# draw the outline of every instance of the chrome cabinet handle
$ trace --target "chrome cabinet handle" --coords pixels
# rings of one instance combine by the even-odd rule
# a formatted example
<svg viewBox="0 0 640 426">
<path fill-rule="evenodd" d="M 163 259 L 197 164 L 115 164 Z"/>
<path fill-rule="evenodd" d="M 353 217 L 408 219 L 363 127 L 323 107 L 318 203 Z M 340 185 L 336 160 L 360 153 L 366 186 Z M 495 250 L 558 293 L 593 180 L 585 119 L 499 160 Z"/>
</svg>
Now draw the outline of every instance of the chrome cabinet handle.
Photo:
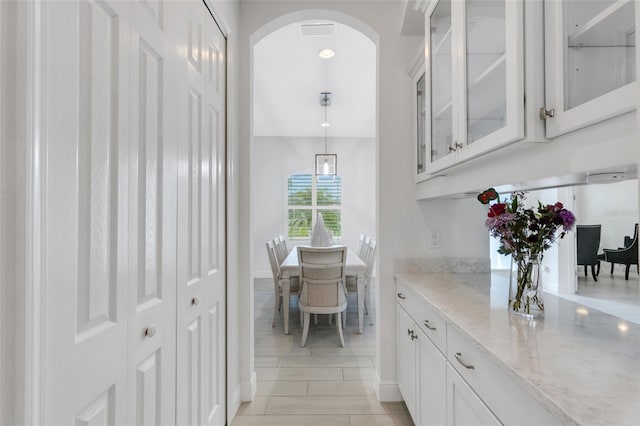
<svg viewBox="0 0 640 426">
<path fill-rule="evenodd" d="M 397 293 L 397 295 L 399 298 L 404 300 L 405 298 L 406 300 L 406 296 L 403 296 L 405 295 L 401 293 Z"/>
<path fill-rule="evenodd" d="M 475 368 L 473 365 L 465 363 L 463 359 L 462 360 L 462 355 L 460 352 L 456 352 L 455 355 L 456 360 L 464 367 L 468 369 L 474 370 Z"/>
<path fill-rule="evenodd" d="M 145 329 L 145 336 L 149 337 L 150 338 L 154 337 L 156 333 L 156 326 L 155 324 L 151 324 L 150 326 Z"/>
<path fill-rule="evenodd" d="M 434 327 L 430 326 L 429 321 L 430 320 L 424 320 L 424 325 L 430 330 L 435 331 L 436 329 L 436 327 Z"/>
<path fill-rule="evenodd" d="M 192 299 L 191 303 L 193 306 L 197 306 L 199 303 L 199 298 L 196 296 L 195 295 Z"/>
</svg>

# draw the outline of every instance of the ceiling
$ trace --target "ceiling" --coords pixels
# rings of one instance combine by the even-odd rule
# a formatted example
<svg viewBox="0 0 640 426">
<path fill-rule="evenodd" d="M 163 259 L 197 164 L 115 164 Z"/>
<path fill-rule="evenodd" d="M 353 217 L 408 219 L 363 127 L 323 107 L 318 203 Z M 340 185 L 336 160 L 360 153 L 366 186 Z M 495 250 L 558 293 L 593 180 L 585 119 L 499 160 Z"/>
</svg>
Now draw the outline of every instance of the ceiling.
<svg viewBox="0 0 640 426">
<path fill-rule="evenodd" d="M 328 137 L 375 138 L 376 125 L 376 47 L 370 39 L 351 27 L 336 23 L 321 26 L 326 29 L 333 29 L 333 35 L 303 35 L 301 24 L 330 24 L 326 21 L 305 21 L 282 27 L 261 40 L 255 45 L 253 61 L 254 105 L 254 136 L 297 137 L 324 137 L 324 128 L 320 126 L 324 119 L 325 110 L 320 103 L 320 92 L 332 92 L 332 103 L 326 110 L 330 126 L 327 130 Z M 330 59 L 321 59 L 317 53 L 326 46 L 335 49 L 335 56 Z"/>
</svg>

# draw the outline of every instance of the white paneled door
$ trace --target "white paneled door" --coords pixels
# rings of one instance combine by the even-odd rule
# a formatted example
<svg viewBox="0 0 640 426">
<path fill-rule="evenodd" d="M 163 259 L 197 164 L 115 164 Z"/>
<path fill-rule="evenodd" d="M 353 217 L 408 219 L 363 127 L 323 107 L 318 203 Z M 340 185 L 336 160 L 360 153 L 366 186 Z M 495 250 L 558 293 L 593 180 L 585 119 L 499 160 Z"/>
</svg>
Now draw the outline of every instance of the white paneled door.
<svg viewBox="0 0 640 426">
<path fill-rule="evenodd" d="M 127 424 L 146 425 L 172 424 L 175 418 L 176 324 L 176 243 L 177 151 L 175 109 L 173 79 L 175 41 L 171 16 L 162 1 L 130 1 L 131 24 L 127 51 L 129 66 L 129 117 L 128 154 L 129 158 L 128 209 L 128 309 Z"/>
<path fill-rule="evenodd" d="M 172 2 L 157 0 L 106 1 L 102 0 L 27 3 L 34 23 L 34 35 L 43 45 L 34 44 L 43 61 L 36 63 L 33 88 L 43 100 L 34 117 L 42 148 L 35 174 L 43 174 L 32 186 L 37 202 L 34 209 L 42 217 L 35 241 L 42 246 L 33 260 L 42 274 L 42 309 L 34 313 L 36 345 L 27 349 L 37 352 L 31 399 L 35 423 L 88 425 L 225 424 L 225 282 L 225 97 L 226 41 L 205 5 L 200 0 Z"/>
<path fill-rule="evenodd" d="M 42 229 L 43 320 L 42 389 L 33 389 L 41 394 L 42 406 L 35 423 L 50 424 L 101 425 L 126 423 L 128 343 L 128 297 L 129 241 L 127 228 L 129 156 L 129 72 L 128 49 L 130 15 L 128 4 L 123 2 L 104 3 L 86 1 L 42 3 L 43 28 L 43 99 L 42 129 L 43 165 L 35 164 L 42 169 Z"/>
<path fill-rule="evenodd" d="M 184 425 L 222 425 L 225 421 L 225 277 L 225 189 L 224 169 L 225 159 L 225 39 L 201 1 L 183 1 L 179 16 L 182 24 L 179 30 L 184 47 L 180 54 L 178 70 L 179 139 L 181 143 L 179 157 L 178 221 L 179 225 L 177 311 L 178 315 L 177 348 L 177 390 L 178 396 L 177 423 Z"/>
</svg>

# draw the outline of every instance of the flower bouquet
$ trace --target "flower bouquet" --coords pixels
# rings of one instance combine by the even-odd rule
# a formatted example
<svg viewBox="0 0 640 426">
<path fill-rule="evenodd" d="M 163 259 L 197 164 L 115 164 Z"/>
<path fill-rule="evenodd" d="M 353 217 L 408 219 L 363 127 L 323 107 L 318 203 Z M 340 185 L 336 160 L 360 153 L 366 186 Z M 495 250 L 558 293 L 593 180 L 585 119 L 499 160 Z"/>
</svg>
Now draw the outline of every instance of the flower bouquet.
<svg viewBox="0 0 640 426">
<path fill-rule="evenodd" d="M 514 192 L 509 200 L 502 202 L 496 190 L 491 188 L 478 195 L 478 200 L 485 205 L 493 201 L 498 201 L 489 206 L 488 217 L 485 223 L 491 235 L 500 241 L 498 253 L 512 256 L 512 262 L 517 265 L 517 269 L 511 273 L 508 311 L 532 318 L 542 316 L 544 312 L 544 305 L 539 270 L 544 251 L 559 239 L 563 238 L 567 231 L 571 230 L 575 222 L 575 216 L 559 202 L 545 205 L 539 202 L 537 207 L 525 208 L 524 201 L 526 197 L 526 192 Z"/>
</svg>

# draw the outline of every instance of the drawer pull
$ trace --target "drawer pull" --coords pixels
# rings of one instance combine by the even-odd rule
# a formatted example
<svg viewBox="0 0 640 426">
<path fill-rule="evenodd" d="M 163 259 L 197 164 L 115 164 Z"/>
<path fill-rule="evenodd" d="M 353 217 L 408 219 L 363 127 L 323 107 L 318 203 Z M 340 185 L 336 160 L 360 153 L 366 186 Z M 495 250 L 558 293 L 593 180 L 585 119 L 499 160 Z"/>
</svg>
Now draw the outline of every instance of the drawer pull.
<svg viewBox="0 0 640 426">
<path fill-rule="evenodd" d="M 429 322 L 429 320 L 424 320 L 424 325 L 430 330 L 435 331 L 436 329 L 436 327 L 431 326 Z"/>
<path fill-rule="evenodd" d="M 407 332 L 410 337 L 414 332 L 414 330 L 408 329 L 407 328 Z"/>
<path fill-rule="evenodd" d="M 474 366 L 469 364 L 465 363 L 460 352 L 456 352 L 455 355 L 456 360 L 463 366 L 468 369 L 474 370 L 475 368 Z"/>
<path fill-rule="evenodd" d="M 415 340 L 419 338 L 418 337 L 415 333 L 412 333 L 411 336 L 411 340 Z"/>
<path fill-rule="evenodd" d="M 397 295 L 399 298 L 404 300 L 405 298 L 406 300 L 406 296 L 403 296 L 405 295 L 401 293 L 397 293 Z"/>
</svg>

